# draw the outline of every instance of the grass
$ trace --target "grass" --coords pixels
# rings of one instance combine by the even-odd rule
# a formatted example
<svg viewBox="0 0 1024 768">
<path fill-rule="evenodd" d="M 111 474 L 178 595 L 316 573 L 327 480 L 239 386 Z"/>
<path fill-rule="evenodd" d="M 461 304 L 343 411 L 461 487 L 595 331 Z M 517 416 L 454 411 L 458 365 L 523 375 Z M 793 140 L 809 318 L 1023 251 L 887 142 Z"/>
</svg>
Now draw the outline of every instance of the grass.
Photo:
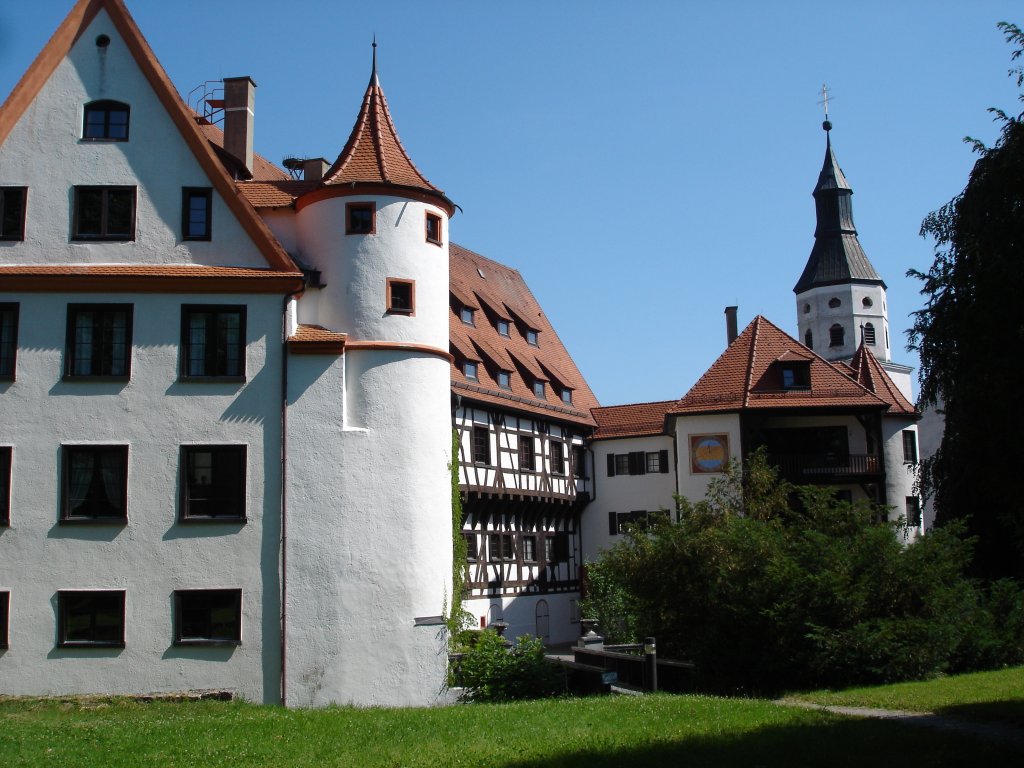
<svg viewBox="0 0 1024 768">
<path fill-rule="evenodd" d="M 472 705 L 420 710 L 355 709 L 293 710 L 235 702 L 141 703 L 123 699 L 46 700 L 0 699 L 0 765 L 10 768 L 25 766 L 105 766 L 315 766 L 505 766 L 509 768 L 661 766 L 860 766 L 864 764 L 911 766 L 955 766 L 970 763 L 989 766 L 1020 766 L 1024 758 L 1021 747 L 883 721 L 843 718 L 823 712 L 780 707 L 766 701 L 690 696 L 656 696 L 550 700 L 502 705 Z"/>
<path fill-rule="evenodd" d="M 821 691 L 791 695 L 787 698 L 819 704 L 906 710 L 918 712 L 930 712 L 972 720 L 1006 722 L 1024 727 L 1024 666 L 1001 670 L 942 677 L 927 681 L 833 691 Z"/>
</svg>

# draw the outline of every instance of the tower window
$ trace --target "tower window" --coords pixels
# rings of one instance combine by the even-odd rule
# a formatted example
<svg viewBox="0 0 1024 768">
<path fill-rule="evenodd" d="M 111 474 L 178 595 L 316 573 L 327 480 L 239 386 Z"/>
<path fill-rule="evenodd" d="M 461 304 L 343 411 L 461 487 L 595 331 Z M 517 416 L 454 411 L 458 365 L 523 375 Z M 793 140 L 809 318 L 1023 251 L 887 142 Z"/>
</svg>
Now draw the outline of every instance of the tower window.
<svg viewBox="0 0 1024 768">
<path fill-rule="evenodd" d="M 413 281 L 387 278 L 387 313 L 393 314 L 414 315 L 415 286 Z"/>
<path fill-rule="evenodd" d="M 864 343 L 872 346 L 876 344 L 875 329 L 872 323 L 867 323 L 863 329 L 863 339 Z"/>
<path fill-rule="evenodd" d="M 442 224 L 441 217 L 433 213 L 427 212 L 425 215 L 425 235 L 426 241 L 440 246 L 442 243 Z"/>
<path fill-rule="evenodd" d="M 813 335 L 811 330 L 807 330 L 805 334 L 804 342 L 806 347 L 809 349 L 813 349 Z"/>
<path fill-rule="evenodd" d="M 811 307 L 809 303 L 805 303 L 803 306 L 803 313 L 805 314 L 809 314 L 811 310 Z"/>
<path fill-rule="evenodd" d="M 129 122 L 130 106 L 119 101 L 103 100 L 86 104 L 84 112 L 83 139 L 115 141 L 127 141 L 129 137 Z"/>
<path fill-rule="evenodd" d="M 19 241 L 24 239 L 25 201 L 27 191 L 25 187 L 0 187 L 0 240 Z"/>
<path fill-rule="evenodd" d="M 371 202 L 346 203 L 346 234 L 375 234 L 375 204 Z"/>
<path fill-rule="evenodd" d="M 829 300 L 828 305 L 829 308 L 834 309 L 841 307 L 841 302 L 839 298 L 833 298 Z"/>
<path fill-rule="evenodd" d="M 862 300 L 862 306 L 865 308 L 869 308 L 873 306 L 873 304 L 872 300 L 868 297 L 864 297 Z"/>
<path fill-rule="evenodd" d="M 842 347 L 845 343 L 845 332 L 841 324 L 835 324 L 830 327 L 830 347 Z"/>
</svg>

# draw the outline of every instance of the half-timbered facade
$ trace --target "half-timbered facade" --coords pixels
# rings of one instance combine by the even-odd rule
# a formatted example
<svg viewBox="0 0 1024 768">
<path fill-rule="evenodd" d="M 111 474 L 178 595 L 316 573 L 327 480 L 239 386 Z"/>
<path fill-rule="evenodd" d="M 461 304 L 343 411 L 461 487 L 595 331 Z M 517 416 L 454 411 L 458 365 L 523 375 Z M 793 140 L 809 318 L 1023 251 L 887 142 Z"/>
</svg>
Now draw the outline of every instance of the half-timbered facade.
<svg viewBox="0 0 1024 768">
<path fill-rule="evenodd" d="M 453 417 L 459 440 L 459 469 L 469 566 L 467 611 L 483 626 L 500 621 L 509 624 L 509 635 L 530 633 L 555 643 L 578 636 L 578 609 L 581 565 L 580 514 L 591 497 L 592 461 L 586 446 L 594 425 L 589 409 L 598 403 L 518 272 L 454 244 L 451 249 L 450 329 Z"/>
</svg>

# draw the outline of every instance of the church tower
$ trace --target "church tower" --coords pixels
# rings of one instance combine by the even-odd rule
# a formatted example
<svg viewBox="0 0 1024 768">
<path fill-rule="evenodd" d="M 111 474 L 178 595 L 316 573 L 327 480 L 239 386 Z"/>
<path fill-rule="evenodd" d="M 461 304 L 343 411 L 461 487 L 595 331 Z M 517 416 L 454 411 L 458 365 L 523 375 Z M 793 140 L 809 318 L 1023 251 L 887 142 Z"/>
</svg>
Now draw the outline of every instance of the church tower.
<svg viewBox="0 0 1024 768">
<path fill-rule="evenodd" d="M 835 157 L 831 143 L 832 123 L 826 118 L 822 125 L 826 133 L 825 158 L 813 194 L 816 212 L 816 226 L 811 254 L 795 287 L 799 338 L 805 345 L 830 361 L 850 361 L 861 344 L 871 351 L 907 397 L 911 399 L 910 368 L 892 361 L 885 284 L 869 260 L 859 241 L 852 213 L 852 190 Z"/>
</svg>

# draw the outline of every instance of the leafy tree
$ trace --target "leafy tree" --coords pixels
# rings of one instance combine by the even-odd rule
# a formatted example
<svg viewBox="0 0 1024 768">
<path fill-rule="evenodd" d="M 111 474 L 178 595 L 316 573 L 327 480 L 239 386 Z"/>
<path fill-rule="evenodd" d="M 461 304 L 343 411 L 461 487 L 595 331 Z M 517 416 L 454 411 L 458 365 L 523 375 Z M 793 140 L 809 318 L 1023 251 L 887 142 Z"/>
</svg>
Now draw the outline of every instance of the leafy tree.
<svg viewBox="0 0 1024 768">
<path fill-rule="evenodd" d="M 922 484 L 927 494 L 934 495 L 938 526 L 961 518 L 978 541 L 975 573 L 983 576 L 1024 578 L 1024 495 L 1014 479 L 1020 467 L 1020 442 L 1024 433 L 1024 410 L 1019 403 L 1024 357 L 1024 314 L 1019 309 L 1024 290 L 1024 113 L 1013 116 L 993 107 L 990 111 L 1003 126 L 997 142 L 990 148 L 971 138 L 965 139 L 980 156 L 962 193 L 925 219 L 920 232 L 936 241 L 936 259 L 927 273 L 909 271 L 921 280 L 926 306 L 915 314 L 914 326 L 908 333 L 911 348 L 920 352 L 921 402 L 945 413 L 945 430 L 939 450 L 923 467 Z M 1003 22 L 998 25 L 1014 49 L 1011 60 L 1018 62 L 1024 52 L 1024 33 L 1018 26 Z M 1024 70 L 1019 65 L 1009 71 L 1019 87 L 1024 83 Z"/>
</svg>

